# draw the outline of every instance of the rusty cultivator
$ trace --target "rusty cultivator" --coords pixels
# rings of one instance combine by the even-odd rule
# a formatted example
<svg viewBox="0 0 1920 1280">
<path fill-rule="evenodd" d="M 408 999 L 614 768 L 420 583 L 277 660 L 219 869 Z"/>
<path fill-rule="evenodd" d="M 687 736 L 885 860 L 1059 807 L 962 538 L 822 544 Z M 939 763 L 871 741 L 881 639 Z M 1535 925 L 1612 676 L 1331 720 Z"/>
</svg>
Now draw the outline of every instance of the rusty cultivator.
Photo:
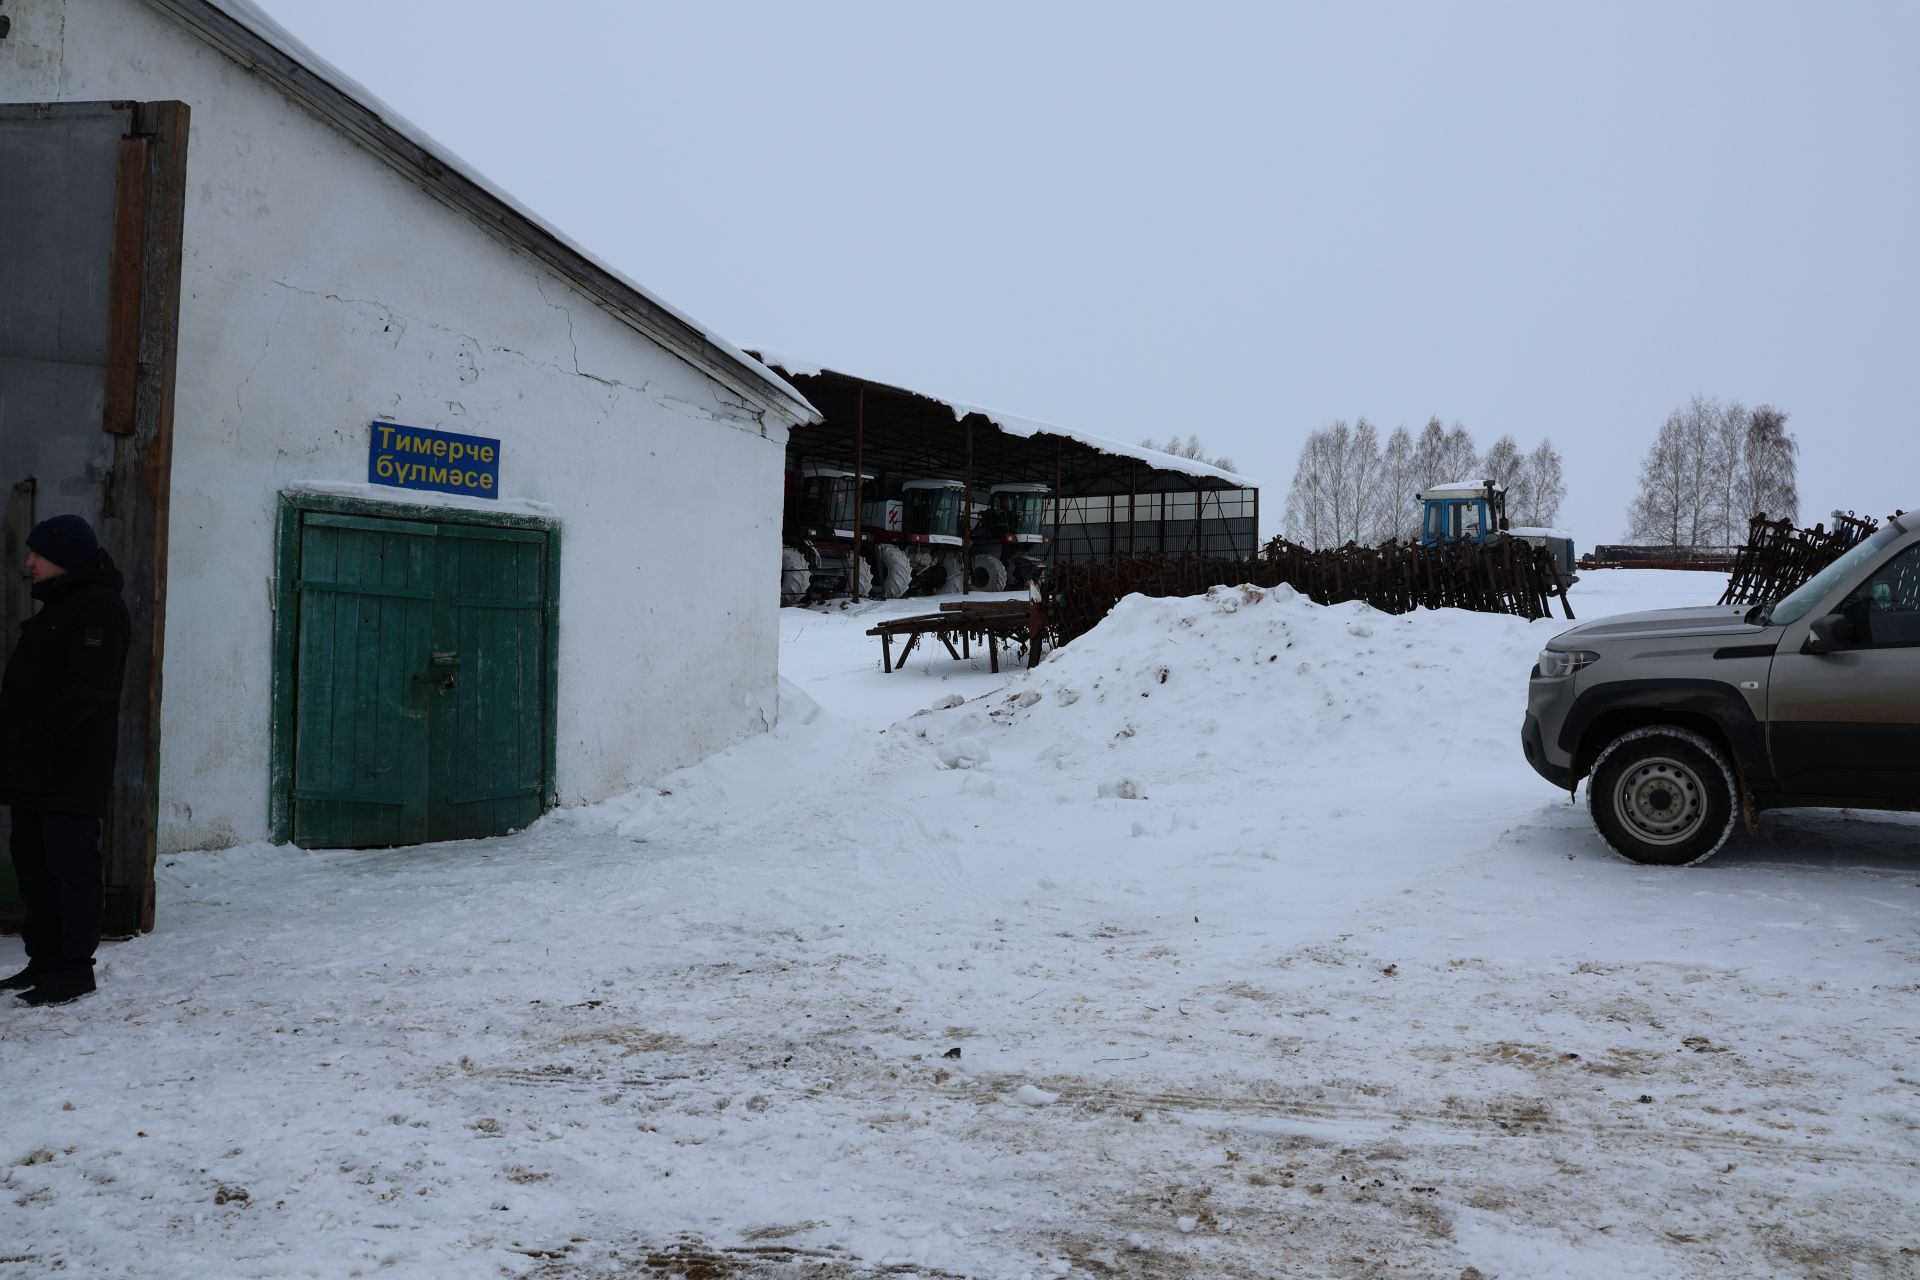
<svg viewBox="0 0 1920 1280">
<path fill-rule="evenodd" d="M 1751 517 L 1746 545 L 1739 548 L 1728 585 L 1720 604 L 1756 604 L 1783 598 L 1879 528 L 1876 521 L 1836 512 L 1831 532 L 1819 523 L 1810 528 L 1795 528 L 1789 520 L 1768 521 L 1764 513 Z"/>
<path fill-rule="evenodd" d="M 1385 612 L 1404 613 L 1417 608 L 1456 608 L 1536 619 L 1549 615 L 1556 597 L 1569 620 L 1573 615 L 1566 599 L 1566 583 L 1549 551 L 1504 536 L 1481 545 L 1458 542 L 1429 546 L 1389 543 L 1377 548 L 1354 546 L 1316 551 L 1275 537 L 1254 560 L 1235 560 L 1157 555 L 1118 556 L 1108 563 L 1066 563 L 1055 568 L 1047 611 L 1059 644 L 1066 643 L 1094 627 L 1121 598 L 1132 593 L 1161 597 L 1201 594 L 1213 586 L 1251 584 L 1266 587 L 1288 584 L 1321 605 L 1359 600 Z"/>
</svg>

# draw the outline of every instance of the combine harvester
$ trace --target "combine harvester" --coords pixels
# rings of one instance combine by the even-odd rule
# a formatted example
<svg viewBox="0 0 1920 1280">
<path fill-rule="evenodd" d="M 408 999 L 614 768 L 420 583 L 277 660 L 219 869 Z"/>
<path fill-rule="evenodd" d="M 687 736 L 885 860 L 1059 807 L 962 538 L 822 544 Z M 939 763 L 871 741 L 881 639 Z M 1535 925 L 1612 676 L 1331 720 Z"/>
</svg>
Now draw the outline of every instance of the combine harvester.
<svg viewBox="0 0 1920 1280">
<path fill-rule="evenodd" d="M 992 592 L 1023 588 L 1043 577 L 1049 562 L 1051 488 L 1038 482 L 993 485 L 984 504 L 969 502 L 961 480 L 922 476 L 897 483 L 891 496 L 880 497 L 873 477 L 838 468 L 810 464 L 788 474 L 788 494 L 783 524 L 782 605 L 851 594 L 856 584 L 861 599 L 889 599 L 926 594 L 960 594 L 968 576 L 974 589 Z M 960 535 L 963 511 L 971 521 L 971 567 L 966 563 L 966 540 Z M 862 515 L 857 546 L 853 523 L 856 508 Z"/>
</svg>

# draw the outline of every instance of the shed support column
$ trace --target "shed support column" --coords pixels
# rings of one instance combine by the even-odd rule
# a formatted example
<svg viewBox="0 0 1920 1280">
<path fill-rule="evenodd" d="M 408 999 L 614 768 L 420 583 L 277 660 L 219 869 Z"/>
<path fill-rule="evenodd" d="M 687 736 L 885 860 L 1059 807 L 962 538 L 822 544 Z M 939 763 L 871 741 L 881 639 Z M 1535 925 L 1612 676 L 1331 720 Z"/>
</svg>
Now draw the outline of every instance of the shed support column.
<svg viewBox="0 0 1920 1280">
<path fill-rule="evenodd" d="M 849 565 L 849 588 L 851 601 L 858 604 L 861 599 L 858 576 L 861 554 L 863 481 L 862 476 L 865 387 L 863 383 L 857 394 L 854 439 L 854 485 L 852 561 Z"/>
<path fill-rule="evenodd" d="M 1257 559 L 1261 545 L 1259 521 L 1259 491 L 1257 488 L 1252 491 L 1253 495 L 1252 503 L 1253 519 L 1253 538 L 1254 554 Z"/>
<path fill-rule="evenodd" d="M 966 425 L 966 460 L 963 497 L 960 506 L 960 528 L 962 541 L 963 595 L 970 593 L 972 574 L 972 550 L 971 541 L 974 447 L 974 421 L 970 415 Z"/>
<path fill-rule="evenodd" d="M 1129 489 L 1128 554 L 1134 554 L 1137 498 L 1137 463 L 1131 463 L 1129 467 Z"/>
<path fill-rule="evenodd" d="M 1054 512 L 1052 545 L 1050 549 L 1048 568 L 1049 575 L 1053 574 L 1059 562 L 1061 529 L 1063 475 L 1062 444 L 1056 439 L 1056 460 L 1054 486 Z"/>
</svg>

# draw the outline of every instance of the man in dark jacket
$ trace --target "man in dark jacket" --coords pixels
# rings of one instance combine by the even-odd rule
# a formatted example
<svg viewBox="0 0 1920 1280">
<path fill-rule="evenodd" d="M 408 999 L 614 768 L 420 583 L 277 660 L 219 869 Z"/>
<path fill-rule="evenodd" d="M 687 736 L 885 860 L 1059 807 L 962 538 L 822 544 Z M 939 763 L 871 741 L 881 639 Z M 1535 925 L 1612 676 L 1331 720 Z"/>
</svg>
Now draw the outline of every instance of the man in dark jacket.
<svg viewBox="0 0 1920 1280">
<path fill-rule="evenodd" d="M 86 521 L 77 515 L 61 515 L 39 523 L 28 536 L 27 572 L 41 608 L 25 622 L 0 679 L 0 803 L 11 805 L 11 853 L 25 909 L 26 969 L 0 981 L 0 989 L 19 991 L 25 1004 L 61 1004 L 95 990 L 93 963 L 104 911 L 100 827 L 114 773 L 120 693 L 132 627 L 120 593 L 124 580 Z"/>
</svg>

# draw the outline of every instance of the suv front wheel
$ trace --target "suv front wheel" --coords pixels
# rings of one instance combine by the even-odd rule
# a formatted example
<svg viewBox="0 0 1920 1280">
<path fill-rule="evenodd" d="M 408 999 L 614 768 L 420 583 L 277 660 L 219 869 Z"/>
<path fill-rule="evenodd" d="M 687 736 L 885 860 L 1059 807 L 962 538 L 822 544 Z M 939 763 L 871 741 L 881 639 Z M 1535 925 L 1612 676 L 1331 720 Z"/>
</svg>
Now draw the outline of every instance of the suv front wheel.
<svg viewBox="0 0 1920 1280">
<path fill-rule="evenodd" d="M 1737 789 L 1732 768 L 1719 748 L 1697 733 L 1674 726 L 1654 726 L 1628 731 L 1607 744 L 1593 764 L 1587 805 L 1595 827 L 1610 846 L 1629 860 L 1648 865 L 1683 866 L 1697 864 L 1716 853 L 1732 834 L 1738 814 Z"/>
</svg>

